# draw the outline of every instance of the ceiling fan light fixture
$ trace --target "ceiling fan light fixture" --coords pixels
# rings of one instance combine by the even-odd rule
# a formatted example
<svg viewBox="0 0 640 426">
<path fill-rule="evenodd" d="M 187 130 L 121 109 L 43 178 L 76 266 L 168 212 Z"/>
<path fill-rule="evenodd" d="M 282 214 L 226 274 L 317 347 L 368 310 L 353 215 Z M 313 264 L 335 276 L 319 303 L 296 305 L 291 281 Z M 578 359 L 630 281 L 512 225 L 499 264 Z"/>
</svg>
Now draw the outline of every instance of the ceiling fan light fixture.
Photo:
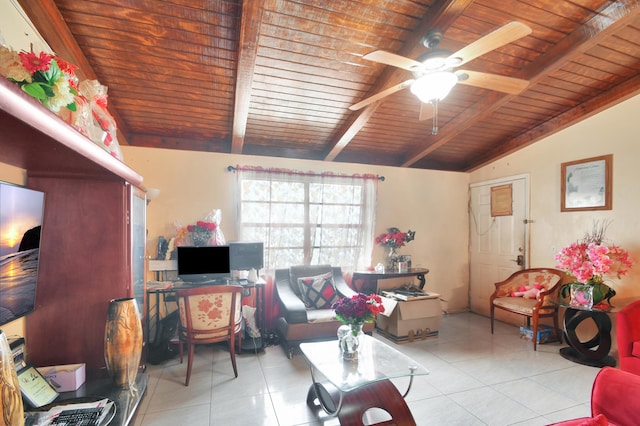
<svg viewBox="0 0 640 426">
<path fill-rule="evenodd" d="M 427 103 L 436 100 L 441 100 L 445 98 L 458 81 L 457 76 L 452 72 L 444 71 L 442 72 L 435 72 L 426 74 L 414 81 L 410 88 L 411 92 L 419 98 L 422 102 Z"/>
</svg>

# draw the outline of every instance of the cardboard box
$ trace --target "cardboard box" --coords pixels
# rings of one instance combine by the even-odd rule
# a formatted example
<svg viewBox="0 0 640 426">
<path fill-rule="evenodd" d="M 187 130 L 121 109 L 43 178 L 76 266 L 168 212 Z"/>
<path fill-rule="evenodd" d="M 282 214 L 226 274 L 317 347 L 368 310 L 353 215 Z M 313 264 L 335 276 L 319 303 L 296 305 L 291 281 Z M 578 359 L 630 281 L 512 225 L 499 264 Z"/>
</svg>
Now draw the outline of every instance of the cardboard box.
<svg viewBox="0 0 640 426">
<path fill-rule="evenodd" d="M 542 343 L 553 342 L 558 341 L 558 336 L 556 331 L 553 327 L 546 325 L 538 325 L 537 338 L 537 343 Z M 531 327 L 521 326 L 520 329 L 520 337 L 527 340 L 532 341 L 533 337 L 533 331 Z"/>
<path fill-rule="evenodd" d="M 76 391 L 85 381 L 85 363 L 80 364 L 76 364 L 52 366 L 38 368 L 38 370 L 52 386 L 57 392 Z"/>
<path fill-rule="evenodd" d="M 437 336 L 442 314 L 439 294 L 432 293 L 428 293 L 429 298 L 422 298 L 414 300 L 400 301 L 385 297 L 382 297 L 385 309 L 384 313 L 378 315 L 376 319 L 376 327 L 381 334 L 386 337 L 397 342 L 420 340 L 428 337 Z"/>
</svg>

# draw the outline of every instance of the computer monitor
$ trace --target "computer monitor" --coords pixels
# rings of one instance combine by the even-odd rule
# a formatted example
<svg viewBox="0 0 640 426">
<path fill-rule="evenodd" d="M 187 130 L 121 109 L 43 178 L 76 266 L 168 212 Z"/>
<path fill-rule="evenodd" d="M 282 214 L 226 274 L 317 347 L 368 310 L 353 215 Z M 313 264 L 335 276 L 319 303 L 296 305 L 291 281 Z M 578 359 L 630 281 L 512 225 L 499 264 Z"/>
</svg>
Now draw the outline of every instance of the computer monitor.
<svg viewBox="0 0 640 426">
<path fill-rule="evenodd" d="M 243 271 L 253 269 L 260 270 L 264 266 L 263 242 L 229 242 L 230 256 L 230 269 L 233 271 Z"/>
<path fill-rule="evenodd" d="M 218 281 L 230 278 L 230 265 L 229 246 L 204 246 L 200 247 L 192 246 L 177 246 L 177 272 L 180 279 L 186 282 L 192 282 L 196 283 Z"/>
</svg>

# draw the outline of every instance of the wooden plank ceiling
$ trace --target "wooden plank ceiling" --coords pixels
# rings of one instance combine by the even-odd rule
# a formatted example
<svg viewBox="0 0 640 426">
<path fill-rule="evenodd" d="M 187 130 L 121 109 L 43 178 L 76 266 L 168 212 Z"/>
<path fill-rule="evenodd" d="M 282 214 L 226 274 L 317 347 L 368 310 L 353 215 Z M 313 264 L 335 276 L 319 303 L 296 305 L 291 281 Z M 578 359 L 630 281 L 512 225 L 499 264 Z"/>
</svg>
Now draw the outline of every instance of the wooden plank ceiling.
<svg viewBox="0 0 640 426">
<path fill-rule="evenodd" d="M 526 146 L 598 112 L 640 93 L 640 0 L 517 0 L 254 0 L 18 0 L 56 54 L 80 66 L 83 78 L 96 78 L 109 87 L 109 107 L 118 121 L 121 145 L 272 156 L 467 172 Z M 513 20 L 530 26 L 532 33 L 467 62 L 463 68 L 528 80 L 529 86 L 517 96 L 458 83 L 438 107 L 438 134 L 432 134 L 433 120 L 419 120 L 420 101 L 406 88 L 354 112 L 349 106 L 412 77 L 410 71 L 363 59 L 368 52 L 383 50 L 415 59 L 428 50 L 420 42 L 428 30 L 439 29 L 445 36 L 438 47 L 455 52 Z"/>
</svg>

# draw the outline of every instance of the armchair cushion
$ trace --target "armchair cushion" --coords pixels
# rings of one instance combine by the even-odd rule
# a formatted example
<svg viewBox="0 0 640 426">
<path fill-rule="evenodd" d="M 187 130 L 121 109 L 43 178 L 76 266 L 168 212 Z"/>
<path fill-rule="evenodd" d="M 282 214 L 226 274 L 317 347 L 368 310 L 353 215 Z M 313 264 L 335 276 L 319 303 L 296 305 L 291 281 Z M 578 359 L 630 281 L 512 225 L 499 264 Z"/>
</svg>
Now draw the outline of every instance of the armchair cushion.
<svg viewBox="0 0 640 426">
<path fill-rule="evenodd" d="M 635 357 L 639 357 L 640 359 L 640 341 L 635 341 L 637 342 L 633 342 L 632 353 L 632 355 Z"/>
<path fill-rule="evenodd" d="M 322 309 L 330 309 L 333 302 L 337 300 L 337 296 L 332 271 L 324 274 L 310 277 L 298 277 L 297 282 L 303 302 L 307 308 Z"/>
</svg>

